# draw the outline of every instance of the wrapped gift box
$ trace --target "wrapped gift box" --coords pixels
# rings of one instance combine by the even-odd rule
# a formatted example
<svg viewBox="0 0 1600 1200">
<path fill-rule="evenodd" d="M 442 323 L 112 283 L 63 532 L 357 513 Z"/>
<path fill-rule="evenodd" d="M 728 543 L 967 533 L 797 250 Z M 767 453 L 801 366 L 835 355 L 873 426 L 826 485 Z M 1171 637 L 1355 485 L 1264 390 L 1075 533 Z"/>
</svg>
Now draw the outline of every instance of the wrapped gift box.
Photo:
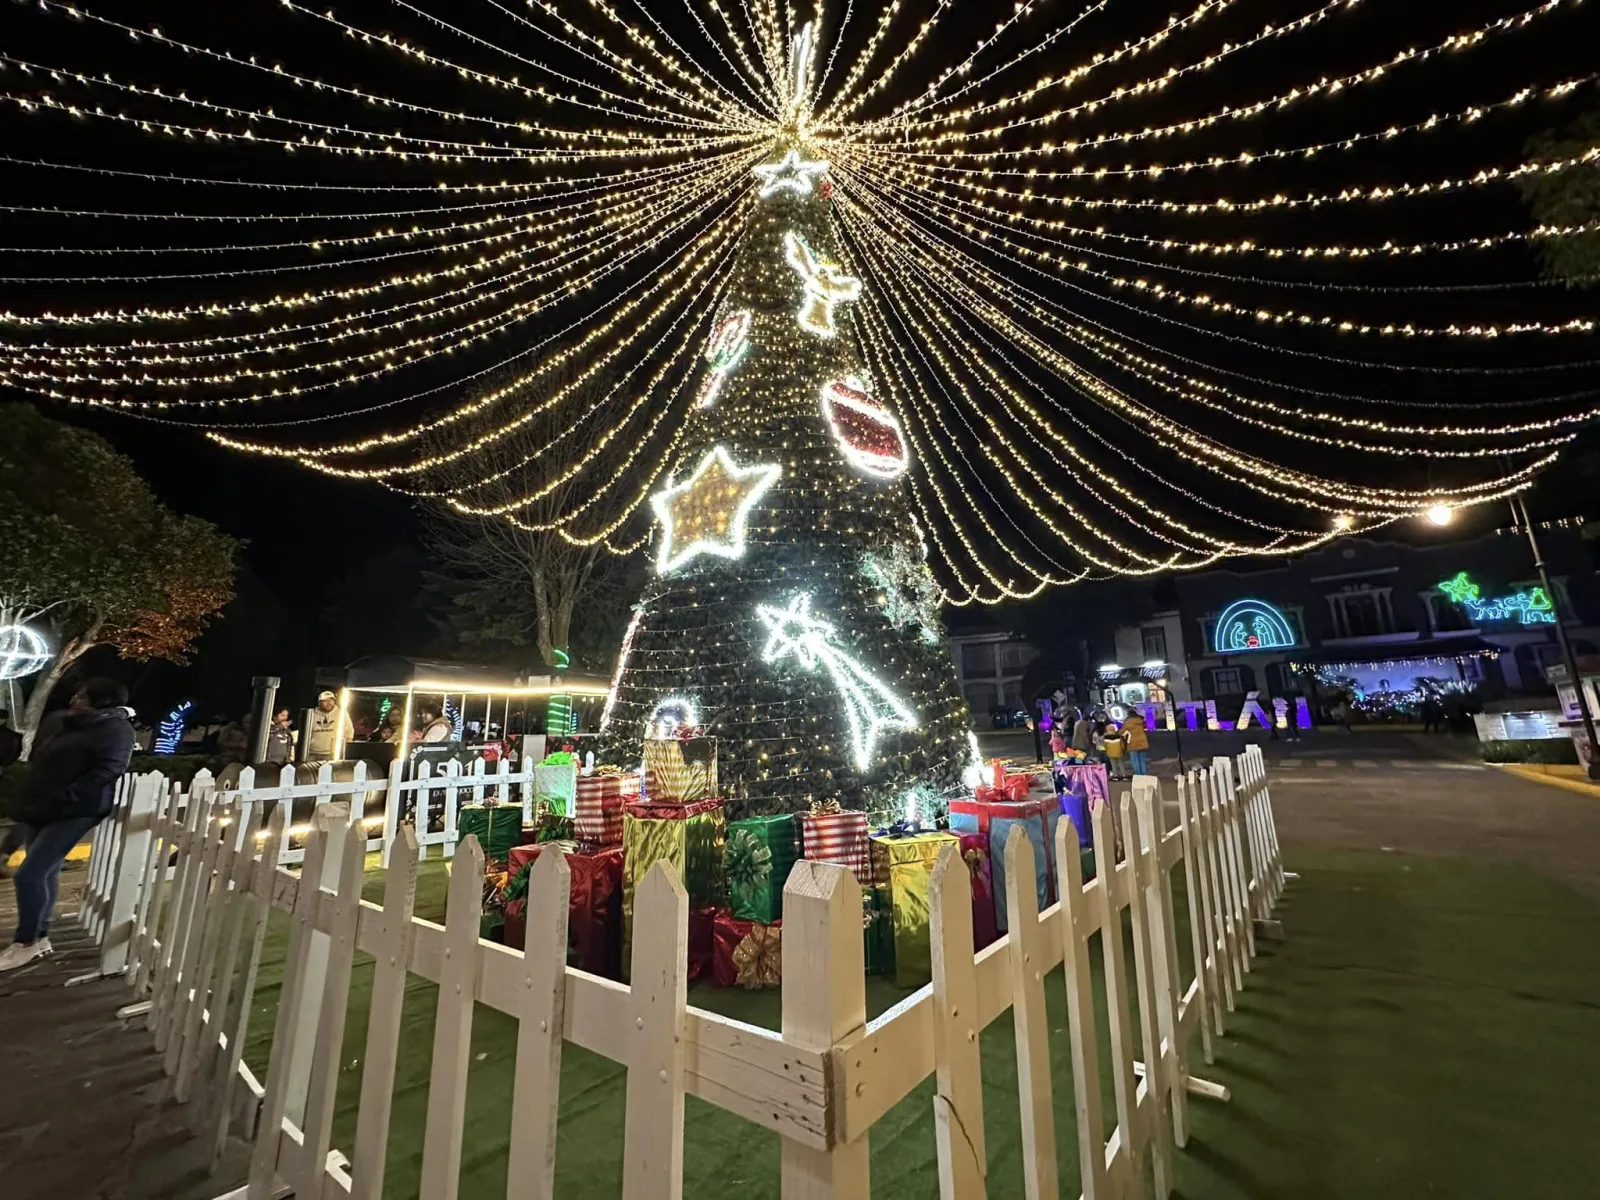
<svg viewBox="0 0 1600 1200">
<path fill-rule="evenodd" d="M 862 887 L 864 961 L 866 974 L 892 976 L 894 972 L 894 950 L 892 908 L 888 885 Z"/>
<path fill-rule="evenodd" d="M 1071 790 L 1084 796 L 1092 803 L 1108 803 L 1110 798 L 1109 781 L 1106 765 L 1102 763 L 1088 763 L 1076 764 L 1058 760 L 1052 768 L 1057 792 L 1062 793 Z"/>
<path fill-rule="evenodd" d="M 801 857 L 809 860 L 836 864 L 851 869 L 860 885 L 871 883 L 871 864 L 866 813 L 841 810 L 836 802 L 813 803 L 810 812 L 798 815 L 801 833 Z"/>
<path fill-rule="evenodd" d="M 723 858 L 726 835 L 726 823 L 720 798 L 685 804 L 638 802 L 626 805 L 623 817 L 623 964 L 630 962 L 634 895 L 637 888 L 657 861 L 665 860 L 673 863 L 689 896 L 691 909 L 718 906 L 724 893 Z M 709 968 L 709 933 L 706 962 Z"/>
<path fill-rule="evenodd" d="M 669 737 L 644 739 L 644 799 L 653 803 L 667 802 L 694 803 L 718 797 L 716 739 L 707 737 Z"/>
<path fill-rule="evenodd" d="M 623 806 L 638 799 L 641 777 L 637 774 L 597 773 L 577 779 L 573 811 L 574 835 L 580 840 L 603 845 L 613 845 L 622 842 Z"/>
<path fill-rule="evenodd" d="M 986 834 L 958 834 L 962 856 L 971 876 L 973 889 L 972 914 L 975 952 L 984 948 L 998 939 L 999 933 L 991 863 Z"/>
<path fill-rule="evenodd" d="M 505 943 L 520 950 L 525 944 L 527 879 L 521 877 L 543 851 L 565 853 L 571 881 L 569 904 L 569 964 L 586 971 L 613 979 L 620 979 L 621 899 L 623 856 L 620 846 L 585 853 L 560 842 L 514 846 L 508 854 L 509 893 L 515 895 L 505 903 Z"/>
<path fill-rule="evenodd" d="M 464 804 L 457 811 L 457 838 L 462 841 L 470 834 L 475 835 L 486 858 L 504 863 L 507 859 L 509 850 L 521 841 L 522 823 L 522 810 L 520 806 L 503 805 Z"/>
<path fill-rule="evenodd" d="M 1053 798 L 1049 800 L 1032 800 L 1018 803 L 988 801 L 979 799 L 951 801 L 949 822 L 952 833 L 987 834 L 998 929 L 1003 932 L 1007 929 L 1004 848 L 1012 827 L 1021 828 L 1033 845 L 1038 903 L 1041 910 L 1055 901 L 1054 835 L 1060 816 L 1060 804 Z"/>
<path fill-rule="evenodd" d="M 751 818 L 728 823 L 725 866 L 732 918 L 769 924 L 781 918 L 783 891 L 791 869 L 798 856 L 796 828 L 792 814 Z"/>
<path fill-rule="evenodd" d="M 714 953 L 711 979 L 717 987 L 744 987 L 751 990 L 780 986 L 782 970 L 781 922 L 766 923 L 735 918 L 728 910 L 717 910 L 714 923 Z"/>
<path fill-rule="evenodd" d="M 574 800 L 578 785 L 578 767 L 574 761 L 552 763 L 547 760 L 533 767 L 533 784 L 536 803 L 546 803 L 553 811 L 570 816 L 574 811 Z M 571 759 L 571 755 L 566 753 L 565 758 Z"/>
<path fill-rule="evenodd" d="M 940 851 L 945 845 L 960 846 L 959 838 L 949 833 L 930 832 L 904 837 L 873 835 L 870 840 L 872 868 L 877 887 L 887 887 L 892 915 L 895 983 L 902 988 L 920 987 L 931 981 L 930 906 L 930 885 L 932 871 Z"/>
</svg>

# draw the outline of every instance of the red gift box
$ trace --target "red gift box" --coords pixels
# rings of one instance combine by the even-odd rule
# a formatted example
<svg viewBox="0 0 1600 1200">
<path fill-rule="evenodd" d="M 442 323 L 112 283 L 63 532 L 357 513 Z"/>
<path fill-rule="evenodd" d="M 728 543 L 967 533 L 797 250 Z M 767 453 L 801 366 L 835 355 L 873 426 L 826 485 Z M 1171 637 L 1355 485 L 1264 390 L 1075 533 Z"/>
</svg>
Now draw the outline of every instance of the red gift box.
<svg viewBox="0 0 1600 1200">
<path fill-rule="evenodd" d="M 692 982 L 712 974 L 715 958 L 715 926 L 717 910 L 712 907 L 690 908 L 688 924 L 688 966 L 687 981 Z"/>
<path fill-rule="evenodd" d="M 1021 819 L 1036 815 L 1043 816 L 1046 812 L 1056 809 L 1058 805 L 1053 796 L 1049 799 L 1031 799 L 1023 801 L 991 800 L 978 796 L 972 800 L 952 800 L 948 809 L 953 817 L 968 817 L 976 820 L 976 831 L 985 835 L 989 833 L 991 819 L 998 817 Z M 961 831 L 956 827 L 962 823 L 952 821 L 952 831 Z M 976 792 L 981 793 L 988 789 L 978 788 Z"/>
<path fill-rule="evenodd" d="M 962 857 L 971 875 L 973 892 L 972 913 L 975 952 L 983 949 L 998 939 L 999 933 L 989 848 L 989 835 L 984 833 L 958 835 Z"/>
<path fill-rule="evenodd" d="M 576 836 L 581 840 L 607 845 L 620 843 L 622 839 L 622 817 L 624 804 L 639 796 L 641 777 L 637 774 L 617 774 L 607 773 L 578 777 L 574 805 L 574 825 Z"/>
<path fill-rule="evenodd" d="M 671 801 L 659 802 L 651 800 L 632 800 L 623 807 L 627 814 L 638 818 L 660 820 L 686 820 L 694 816 L 720 809 L 724 802 L 720 797 L 685 803 Z"/>
<path fill-rule="evenodd" d="M 817 807 L 812 812 L 799 814 L 802 844 L 802 857 L 808 860 L 831 863 L 849 868 L 854 872 L 858 883 L 865 885 L 871 882 L 870 853 L 866 813 Z"/>
<path fill-rule="evenodd" d="M 765 926 L 758 922 L 734 918 L 728 909 L 716 911 L 714 931 L 714 956 L 711 980 L 716 987 L 743 986 L 753 988 L 778 986 L 781 981 L 781 919 Z M 741 945 L 746 945 L 748 939 L 748 946 L 744 954 L 739 953 Z"/>
<path fill-rule="evenodd" d="M 618 845 L 590 853 L 570 852 L 566 856 L 571 879 L 569 903 L 569 961 L 579 969 L 611 979 L 620 979 L 622 849 Z M 527 897 L 522 897 L 506 904 L 505 943 L 519 950 L 525 945 Z M 514 846 L 508 853 L 508 871 L 512 880 L 552 844 Z"/>
</svg>

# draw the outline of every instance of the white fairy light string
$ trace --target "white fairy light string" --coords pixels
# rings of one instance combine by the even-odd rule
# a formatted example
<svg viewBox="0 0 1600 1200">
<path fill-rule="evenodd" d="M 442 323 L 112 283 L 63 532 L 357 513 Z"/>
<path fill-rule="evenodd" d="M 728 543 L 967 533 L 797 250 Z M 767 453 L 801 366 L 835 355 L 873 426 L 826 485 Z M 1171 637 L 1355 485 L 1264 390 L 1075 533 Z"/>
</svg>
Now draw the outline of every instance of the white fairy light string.
<svg viewBox="0 0 1600 1200">
<path fill-rule="evenodd" d="M 1531 39 L 1570 40 L 1583 0 L 1538 0 L 1506 15 L 1463 23 L 1441 5 L 1401 44 L 1366 0 L 1335 0 L 1225 39 L 1241 0 L 1203 0 L 1154 21 L 1102 0 L 1065 8 L 1024 0 L 963 39 L 952 0 L 891 0 L 870 12 L 817 0 L 711 0 L 675 10 L 650 0 L 490 0 L 469 10 L 397 0 L 377 19 L 280 0 L 285 48 L 226 46 L 224 34 L 138 27 L 108 5 L 39 0 L 20 20 L 48 30 L 48 52 L 10 41 L 0 59 L 0 101 L 29 146 L 0 146 L 9 189 L 0 213 L 0 383 L 49 399 L 208 428 L 218 442 L 625 552 L 649 538 L 653 503 L 706 459 L 687 427 L 739 379 L 763 315 L 727 304 L 728 276 L 755 205 L 828 203 L 842 260 L 832 263 L 794 227 L 775 263 L 800 335 L 850 347 L 865 370 L 829 376 L 811 408 L 861 475 L 906 489 L 947 603 L 998 602 L 1088 577 L 1194 568 L 1232 554 L 1285 554 L 1442 505 L 1453 510 L 1518 491 L 1600 408 L 1569 374 L 1596 359 L 1594 312 L 1506 262 L 1600 234 L 1594 222 L 1515 225 L 1478 197 L 1600 166 L 1600 147 L 1529 158 L 1516 131 L 1562 124 L 1593 93 L 1597 72 L 1527 69 Z M 491 467 L 486 452 L 539 418 L 552 430 Z M 1223 95 L 1267 55 L 1281 59 L 1267 86 Z M 1324 69 L 1316 50 L 1335 28 L 1358 53 Z M 1431 167 L 1422 148 L 1500 130 Z M 1469 390 L 1418 402 L 1416 382 L 1432 377 Z M 559 514 L 533 508 L 576 480 L 584 485 Z M 1425 486 L 1394 464 L 1412 457 L 1438 467 Z M 1285 236 L 1285 215 L 1331 217 Z M 1446 72 L 1456 76 L 1444 104 L 1425 93 Z M 298 54 L 318 38 L 348 56 Z M 1513 78 L 1492 71 L 1502 53 L 1522 64 Z M 1416 237 L 1418 212 L 1450 217 Z M 1108 21 L 1128 36 L 1096 43 Z"/>
</svg>

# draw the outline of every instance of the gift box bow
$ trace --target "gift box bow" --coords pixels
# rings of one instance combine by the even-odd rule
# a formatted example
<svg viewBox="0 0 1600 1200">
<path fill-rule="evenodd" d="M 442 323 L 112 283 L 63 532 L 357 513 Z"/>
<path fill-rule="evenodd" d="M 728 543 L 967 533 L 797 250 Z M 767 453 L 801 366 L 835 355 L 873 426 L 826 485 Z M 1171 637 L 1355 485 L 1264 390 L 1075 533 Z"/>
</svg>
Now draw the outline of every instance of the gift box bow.
<svg viewBox="0 0 1600 1200">
<path fill-rule="evenodd" d="M 770 849 L 748 830 L 738 829 L 730 834 L 726 848 L 726 874 L 734 899 L 741 904 L 751 902 L 769 883 L 772 870 L 772 854 Z"/>
<path fill-rule="evenodd" d="M 844 811 L 839 801 L 835 799 L 827 800 L 811 801 L 808 815 L 817 816 L 838 815 Z"/>
<path fill-rule="evenodd" d="M 781 982 L 782 970 L 781 928 L 755 923 L 733 952 L 732 958 L 737 971 L 737 983 L 749 989 L 778 986 Z"/>
</svg>

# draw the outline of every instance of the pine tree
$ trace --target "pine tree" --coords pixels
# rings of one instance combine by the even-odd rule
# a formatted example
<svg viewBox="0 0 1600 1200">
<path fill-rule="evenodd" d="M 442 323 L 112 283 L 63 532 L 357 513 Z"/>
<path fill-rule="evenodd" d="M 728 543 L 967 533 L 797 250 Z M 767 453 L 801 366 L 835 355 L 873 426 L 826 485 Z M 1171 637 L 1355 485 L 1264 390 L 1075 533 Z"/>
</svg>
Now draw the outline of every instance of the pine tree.
<svg viewBox="0 0 1600 1200">
<path fill-rule="evenodd" d="M 732 816 L 803 810 L 812 801 L 833 799 L 878 818 L 899 813 L 911 788 L 950 789 L 973 757 L 966 716 L 939 622 L 937 595 L 903 485 L 910 449 L 879 382 L 863 366 L 851 315 L 857 291 L 833 234 L 826 169 L 787 146 L 759 170 L 747 230 L 712 325 L 702 383 L 668 487 L 655 493 L 657 571 L 634 612 L 607 727 L 619 761 L 636 760 L 647 725 L 664 701 L 685 701 L 718 742 L 720 782 Z"/>
</svg>

